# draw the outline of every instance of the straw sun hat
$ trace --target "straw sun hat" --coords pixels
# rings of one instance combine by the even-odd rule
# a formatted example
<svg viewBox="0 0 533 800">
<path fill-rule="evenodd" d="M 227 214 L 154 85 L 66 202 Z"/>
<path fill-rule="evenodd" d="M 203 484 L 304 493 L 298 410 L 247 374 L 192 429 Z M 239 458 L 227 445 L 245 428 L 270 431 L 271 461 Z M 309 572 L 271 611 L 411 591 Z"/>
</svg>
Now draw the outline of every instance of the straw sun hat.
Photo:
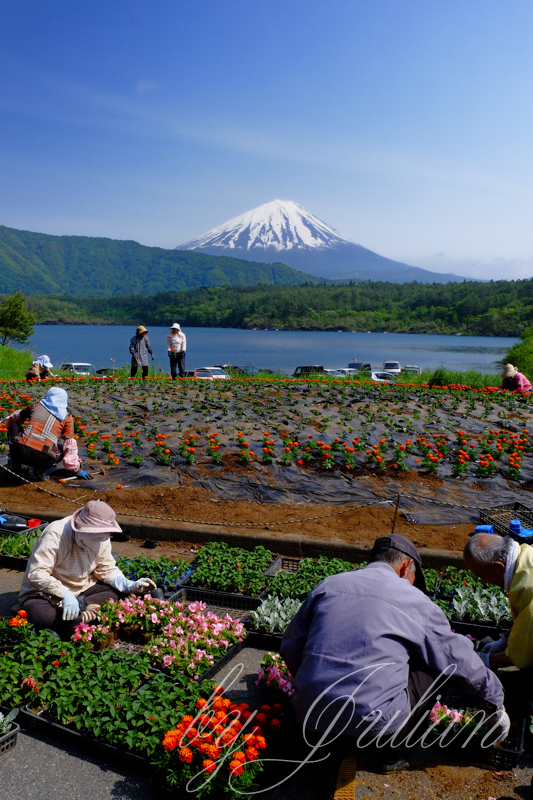
<svg viewBox="0 0 533 800">
<path fill-rule="evenodd" d="M 137 335 L 139 335 L 143 333 L 147 333 L 148 332 L 146 328 L 142 325 L 138 326 L 136 331 Z"/>
<path fill-rule="evenodd" d="M 518 369 L 514 366 L 512 364 L 508 363 L 509 364 L 506 364 L 502 373 L 501 372 L 501 376 L 505 378 L 512 377 L 518 372 Z"/>
</svg>

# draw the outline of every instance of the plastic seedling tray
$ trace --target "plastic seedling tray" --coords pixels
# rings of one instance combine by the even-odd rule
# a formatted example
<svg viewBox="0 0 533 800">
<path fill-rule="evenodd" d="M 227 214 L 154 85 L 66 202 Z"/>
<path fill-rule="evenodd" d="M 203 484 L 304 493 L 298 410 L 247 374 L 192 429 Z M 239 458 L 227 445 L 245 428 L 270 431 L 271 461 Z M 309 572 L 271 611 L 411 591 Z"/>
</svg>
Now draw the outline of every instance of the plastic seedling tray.
<svg viewBox="0 0 533 800">
<path fill-rule="evenodd" d="M 45 708 L 39 712 L 34 712 L 25 705 L 20 712 L 25 722 L 31 727 L 58 734 L 74 743 L 79 744 L 85 749 L 90 748 L 92 752 L 110 757 L 113 762 L 119 761 L 144 770 L 149 763 L 147 759 L 139 755 L 96 738 L 88 732 L 82 732 L 49 719 L 44 716 Z"/>
<path fill-rule="evenodd" d="M 517 501 L 480 510 L 480 522 L 484 524 L 490 524 L 494 526 L 494 532 L 503 536 L 510 536 L 522 544 L 533 542 L 533 537 L 523 537 L 510 531 L 509 527 L 511 520 L 518 519 L 521 523 L 523 528 L 533 528 L 533 510 Z"/>
<path fill-rule="evenodd" d="M 272 634 L 260 629 L 259 631 L 253 630 L 248 631 L 245 642 L 247 647 L 271 651 L 275 652 L 279 652 L 283 636 L 282 634 Z"/>
<path fill-rule="evenodd" d="M 466 756 L 472 759 L 472 749 L 475 749 L 475 760 L 481 763 L 488 764 L 499 770 L 511 770 L 518 766 L 519 758 L 523 753 L 526 728 L 526 718 L 524 708 L 511 706 L 507 708 L 511 721 L 511 726 L 509 734 L 504 742 L 484 748 L 472 742 L 473 747 L 469 750 L 468 746 L 463 750 L 457 752 L 464 752 Z M 468 710 L 475 714 L 478 701 L 462 692 L 450 689 L 445 693 L 443 702 L 451 708 L 462 710 Z M 486 710 L 487 716 L 495 712 Z"/>
<path fill-rule="evenodd" d="M 220 614 L 230 613 L 233 619 L 238 619 L 242 620 L 247 617 L 249 612 L 258 608 L 264 596 L 264 591 L 257 597 L 221 592 L 209 589 L 202 589 L 186 584 L 173 595 L 167 599 L 171 602 L 179 602 L 185 605 L 199 601 L 205 603 L 208 609 L 215 613 Z M 237 615 L 232 612 L 239 612 Z"/>
<path fill-rule="evenodd" d="M 277 556 L 270 566 L 266 569 L 264 574 L 268 576 L 276 576 L 279 572 L 292 573 L 296 573 L 300 567 L 301 559 L 287 557 Z"/>
<path fill-rule="evenodd" d="M 205 596 L 213 598 L 216 594 L 225 599 L 219 605 L 234 608 L 240 608 L 239 599 L 243 599 L 247 604 L 247 610 L 256 610 L 265 596 L 265 589 L 262 590 L 259 595 L 254 596 L 229 592 L 196 586 L 191 581 L 197 565 L 195 559 L 192 573 L 183 581 L 182 586 L 190 588 L 195 591 L 208 593 Z M 262 575 L 266 577 L 273 575 L 280 571 L 282 558 L 276 555 L 267 568 L 263 571 Z M 206 599 L 195 598 L 207 603 L 211 602 Z M 227 598 L 231 598 L 230 603 Z M 289 559 L 292 560 L 297 561 L 297 559 Z"/>
<path fill-rule="evenodd" d="M 475 623 L 461 620 L 461 621 L 451 619 L 450 624 L 452 630 L 463 635 L 468 634 L 475 639 L 480 640 L 488 636 L 490 636 L 495 639 L 508 632 L 511 627 L 511 623 L 506 623 L 498 625 L 494 623 Z"/>
<path fill-rule="evenodd" d="M 24 571 L 26 570 L 28 559 L 18 557 L 5 555 L 0 554 L 0 568 L 13 569 L 13 570 Z"/>
<path fill-rule="evenodd" d="M 12 749 L 16 746 L 18 733 L 20 732 L 20 726 L 14 722 L 11 729 L 7 734 L 0 736 L 0 756 L 4 754 Z"/>
</svg>

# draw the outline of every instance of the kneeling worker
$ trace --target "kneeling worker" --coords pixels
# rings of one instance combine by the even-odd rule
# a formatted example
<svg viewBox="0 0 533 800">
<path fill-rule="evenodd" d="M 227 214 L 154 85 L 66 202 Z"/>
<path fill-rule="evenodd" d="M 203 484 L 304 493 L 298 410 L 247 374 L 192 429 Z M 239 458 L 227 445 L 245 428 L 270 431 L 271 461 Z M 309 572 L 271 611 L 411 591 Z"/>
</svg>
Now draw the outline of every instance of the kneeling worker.
<svg viewBox="0 0 533 800">
<path fill-rule="evenodd" d="M 31 467 L 37 475 L 37 479 L 42 479 L 45 473 L 61 460 L 64 468 L 74 473 L 80 478 L 90 480 L 92 476 L 86 471 L 80 469 L 81 463 L 78 454 L 77 442 L 74 436 L 74 419 L 67 409 L 68 401 L 68 394 L 63 388 L 52 387 L 41 400 L 21 410 L 14 411 L 4 422 L 8 428 L 11 465 L 14 471 L 21 475 L 22 464 Z M 64 441 L 63 446 L 58 442 L 61 437 Z"/>
<path fill-rule="evenodd" d="M 464 549 L 464 557 L 467 568 L 485 583 L 496 585 L 503 589 L 508 596 L 514 622 L 508 637 L 504 636 L 494 642 L 486 644 L 480 655 L 487 667 L 494 669 L 514 666 L 520 669 L 533 668 L 533 546 L 526 544 L 521 545 L 511 537 L 489 534 L 478 534 L 471 537 Z"/>
<path fill-rule="evenodd" d="M 491 713 L 492 739 L 500 741 L 506 738 L 511 723 L 503 707 L 504 695 L 500 680 L 483 663 L 466 637 L 452 632 L 445 614 L 426 594 L 420 554 L 409 540 L 396 533 L 375 540 L 368 565 L 364 568 L 328 577 L 314 588 L 289 625 L 283 637 L 280 653 L 293 677 L 294 694 L 291 698 L 298 720 L 312 736 L 327 734 L 326 742 L 340 736 L 335 748 L 349 753 L 352 761 L 357 748 L 369 746 L 379 734 L 380 772 L 391 772 L 421 763 L 427 751 L 417 741 L 430 727 L 428 716 L 444 682 L 443 677 L 451 675 L 453 683 Z"/>
<path fill-rule="evenodd" d="M 96 609 L 105 601 L 118 599 L 123 594 L 144 594 L 157 586 L 149 577 L 134 581 L 128 580 L 117 566 L 111 551 L 110 533 L 121 532 L 114 510 L 105 502 L 92 500 L 76 511 L 73 515 L 51 523 L 46 527 L 33 549 L 23 579 L 16 610 L 25 609 L 28 620 L 41 629 L 45 628 L 59 631 L 63 639 L 71 638 L 75 625 L 96 619 Z M 87 609 L 80 614 L 80 596 L 87 600 Z"/>
</svg>

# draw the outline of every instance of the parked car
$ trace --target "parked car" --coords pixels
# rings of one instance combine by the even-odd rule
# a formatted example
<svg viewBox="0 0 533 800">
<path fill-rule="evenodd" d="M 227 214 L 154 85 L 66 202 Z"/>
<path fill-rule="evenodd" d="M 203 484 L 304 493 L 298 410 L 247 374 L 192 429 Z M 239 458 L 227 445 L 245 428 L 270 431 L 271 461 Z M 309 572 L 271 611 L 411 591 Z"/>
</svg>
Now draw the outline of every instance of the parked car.
<svg viewBox="0 0 533 800">
<path fill-rule="evenodd" d="M 215 365 L 215 366 L 223 370 L 233 377 L 240 377 L 246 374 L 241 367 L 228 363 L 229 364 Z"/>
<path fill-rule="evenodd" d="M 402 372 L 406 373 L 415 374 L 420 374 L 423 372 L 422 371 L 420 367 L 416 365 L 406 365 L 402 368 Z"/>
<path fill-rule="evenodd" d="M 371 371 L 371 364 L 363 362 L 351 361 L 353 362 L 349 362 L 347 366 L 349 371 Z"/>
<path fill-rule="evenodd" d="M 383 371 L 385 371 L 395 375 L 400 375 L 402 371 L 400 363 L 397 361 L 383 361 Z"/>
<path fill-rule="evenodd" d="M 210 380 L 221 379 L 231 379 L 231 377 L 224 369 L 217 367 L 205 367 L 194 370 L 194 376 L 190 376 L 196 379 Z"/>
<path fill-rule="evenodd" d="M 293 374 L 293 377 L 307 377 L 312 375 L 323 374 L 325 371 L 323 366 L 319 365 L 313 365 L 311 366 L 300 366 L 296 368 Z"/>
<path fill-rule="evenodd" d="M 75 376 L 79 377 L 88 376 L 95 376 L 97 373 L 95 368 L 92 364 L 88 363 L 80 362 L 70 362 L 64 363 L 61 367 L 61 372 L 68 372 Z"/>
<path fill-rule="evenodd" d="M 345 377 L 344 370 L 339 370 L 335 369 L 325 368 L 324 371 L 327 375 L 334 377 Z"/>
<path fill-rule="evenodd" d="M 392 383 L 396 382 L 398 376 L 392 373 L 383 371 L 372 371 L 369 379 L 375 382 Z"/>
<path fill-rule="evenodd" d="M 339 368 L 338 372 L 339 370 L 345 377 L 354 378 L 364 378 L 365 374 L 371 372 L 371 364 L 364 364 L 365 369 L 351 368 Z"/>
</svg>

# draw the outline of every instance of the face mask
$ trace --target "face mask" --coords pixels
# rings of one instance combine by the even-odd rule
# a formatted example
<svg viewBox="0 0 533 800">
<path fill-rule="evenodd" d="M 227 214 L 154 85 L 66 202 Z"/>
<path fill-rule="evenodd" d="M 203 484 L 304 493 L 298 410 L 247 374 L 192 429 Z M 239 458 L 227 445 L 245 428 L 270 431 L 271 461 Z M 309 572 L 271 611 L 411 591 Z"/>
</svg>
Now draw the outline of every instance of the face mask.
<svg viewBox="0 0 533 800">
<path fill-rule="evenodd" d="M 109 539 L 109 533 L 95 534 L 84 534 L 80 531 L 75 533 L 76 542 L 82 549 L 96 551 L 99 549 L 101 543 Z"/>
</svg>

